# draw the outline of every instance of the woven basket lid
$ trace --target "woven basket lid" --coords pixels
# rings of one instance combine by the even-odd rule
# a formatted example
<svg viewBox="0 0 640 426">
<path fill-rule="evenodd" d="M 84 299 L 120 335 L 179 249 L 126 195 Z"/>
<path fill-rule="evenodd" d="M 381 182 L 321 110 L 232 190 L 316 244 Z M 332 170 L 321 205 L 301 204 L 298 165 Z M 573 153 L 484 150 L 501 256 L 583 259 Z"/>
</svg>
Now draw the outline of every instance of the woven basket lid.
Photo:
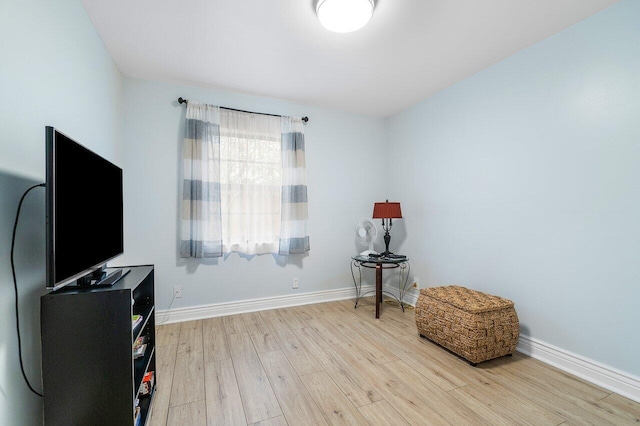
<svg viewBox="0 0 640 426">
<path fill-rule="evenodd" d="M 488 312 L 513 307 L 514 303 L 510 300 L 496 296 L 459 286 L 451 285 L 453 286 L 444 286 L 421 289 L 420 293 L 442 302 L 450 304 L 467 312 L 476 313 Z"/>
</svg>

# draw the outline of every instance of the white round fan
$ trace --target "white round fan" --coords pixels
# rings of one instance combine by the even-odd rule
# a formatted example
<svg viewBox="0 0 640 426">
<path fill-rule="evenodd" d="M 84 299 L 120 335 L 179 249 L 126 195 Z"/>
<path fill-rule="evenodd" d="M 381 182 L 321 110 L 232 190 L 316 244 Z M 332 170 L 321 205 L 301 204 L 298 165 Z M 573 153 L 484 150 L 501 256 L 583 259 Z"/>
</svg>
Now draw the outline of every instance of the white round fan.
<svg viewBox="0 0 640 426">
<path fill-rule="evenodd" d="M 368 249 L 359 254 L 363 256 L 368 256 L 372 254 L 377 254 L 373 249 L 375 240 L 377 239 L 378 231 L 374 223 L 371 219 L 367 218 L 361 218 L 356 225 L 355 229 L 356 237 L 356 241 L 360 244 L 368 247 Z"/>
</svg>

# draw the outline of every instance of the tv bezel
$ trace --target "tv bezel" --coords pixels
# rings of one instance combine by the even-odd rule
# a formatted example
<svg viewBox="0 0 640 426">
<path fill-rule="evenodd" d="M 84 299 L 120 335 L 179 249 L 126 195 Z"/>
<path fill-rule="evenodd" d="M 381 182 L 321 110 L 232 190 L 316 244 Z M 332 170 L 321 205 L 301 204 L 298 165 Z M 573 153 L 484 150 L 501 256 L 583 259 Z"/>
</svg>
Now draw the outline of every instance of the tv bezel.
<svg viewBox="0 0 640 426">
<path fill-rule="evenodd" d="M 46 186 L 45 195 L 46 229 L 46 288 L 55 291 L 60 289 L 83 277 L 103 268 L 109 261 L 123 254 L 124 250 L 124 218 L 122 218 L 121 245 L 122 247 L 120 252 L 78 272 L 73 275 L 58 282 L 55 282 L 55 271 L 56 267 L 55 260 L 55 205 L 56 177 L 55 175 L 56 133 L 61 135 L 96 156 L 120 170 L 120 173 L 123 178 L 123 169 L 79 142 L 75 139 L 70 137 L 53 126 L 45 126 L 45 133 L 46 157 Z"/>
</svg>

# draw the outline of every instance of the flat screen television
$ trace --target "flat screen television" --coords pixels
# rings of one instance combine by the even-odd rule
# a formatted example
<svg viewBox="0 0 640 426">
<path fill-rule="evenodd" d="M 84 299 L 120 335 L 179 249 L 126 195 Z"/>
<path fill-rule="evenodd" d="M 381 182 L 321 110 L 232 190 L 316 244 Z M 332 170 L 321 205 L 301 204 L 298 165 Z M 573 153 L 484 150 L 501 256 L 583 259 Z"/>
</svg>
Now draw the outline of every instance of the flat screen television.
<svg viewBox="0 0 640 426">
<path fill-rule="evenodd" d="M 56 290 L 74 282 L 78 285 L 100 285 L 107 277 L 103 269 L 107 262 L 123 253 L 123 174 L 121 168 L 83 146 L 53 127 L 46 126 L 46 274 L 47 288 Z M 113 285 L 113 277 L 105 283 Z"/>
</svg>

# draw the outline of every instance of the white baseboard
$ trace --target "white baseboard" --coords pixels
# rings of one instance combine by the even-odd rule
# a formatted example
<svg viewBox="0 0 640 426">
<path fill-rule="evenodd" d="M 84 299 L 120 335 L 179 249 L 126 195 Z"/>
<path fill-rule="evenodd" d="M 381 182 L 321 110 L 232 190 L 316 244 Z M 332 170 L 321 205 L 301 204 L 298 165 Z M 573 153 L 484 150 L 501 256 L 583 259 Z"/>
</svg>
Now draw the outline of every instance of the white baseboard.
<svg viewBox="0 0 640 426">
<path fill-rule="evenodd" d="M 158 324 L 164 324 L 187 321 L 266 310 L 283 308 L 287 307 L 349 299 L 355 298 L 355 287 L 287 295 L 220 303 L 182 308 L 175 308 L 168 310 L 160 310 L 156 311 L 156 320 Z M 362 287 L 362 293 L 369 291 L 375 291 L 375 286 L 366 285 Z"/>
<path fill-rule="evenodd" d="M 412 306 L 416 305 L 419 294 L 408 291 L 404 294 L 403 302 Z M 399 292 L 398 287 L 394 287 L 393 285 L 384 284 L 383 287 L 383 291 L 389 292 L 393 294 L 397 297 L 399 297 Z"/>
<path fill-rule="evenodd" d="M 560 369 L 632 400 L 640 403 L 640 378 L 565 350 L 531 337 L 520 335 L 519 341 L 516 350 L 524 354 Z"/>
</svg>

